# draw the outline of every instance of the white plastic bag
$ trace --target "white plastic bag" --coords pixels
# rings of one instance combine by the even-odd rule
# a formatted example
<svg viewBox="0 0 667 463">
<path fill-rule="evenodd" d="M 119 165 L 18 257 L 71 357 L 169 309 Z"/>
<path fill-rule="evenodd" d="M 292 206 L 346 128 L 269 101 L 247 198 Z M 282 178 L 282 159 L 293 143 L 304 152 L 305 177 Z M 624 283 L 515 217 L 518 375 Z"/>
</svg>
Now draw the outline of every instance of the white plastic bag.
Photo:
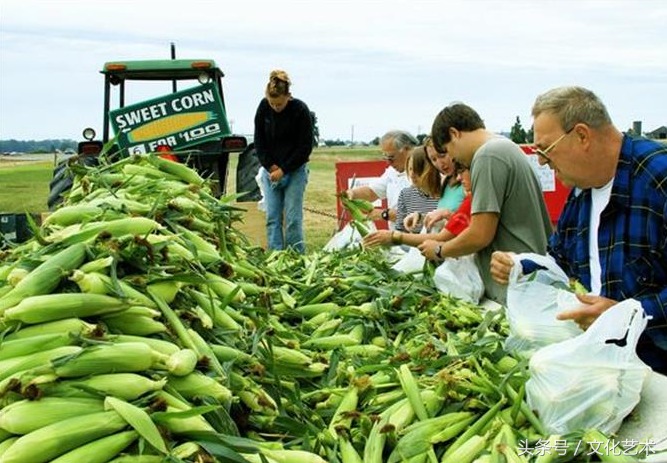
<svg viewBox="0 0 667 463">
<path fill-rule="evenodd" d="M 606 434 L 615 432 L 620 426 L 622 421 L 638 403 L 644 381 L 651 370 L 636 355 L 636 344 L 647 323 L 647 318 L 640 303 L 633 299 L 628 299 L 608 309 L 582 335 L 541 349 L 534 354 L 530 361 L 531 377 L 526 385 L 527 400 L 530 407 L 537 411 L 550 434 L 563 434 L 579 429 L 598 429 Z"/>
<path fill-rule="evenodd" d="M 456 258 L 447 258 L 436 268 L 434 276 L 434 281 L 437 288 L 440 292 L 454 296 L 466 301 L 478 304 L 484 293 L 484 285 L 475 261 L 475 255 L 469 255 Z"/>
<path fill-rule="evenodd" d="M 362 238 L 358 231 L 348 223 L 345 227 L 334 235 L 324 247 L 324 251 L 331 251 L 344 249 L 350 246 L 359 246 L 362 240 Z M 365 224 L 370 233 L 377 230 L 373 222 L 370 221 Z"/>
<path fill-rule="evenodd" d="M 263 211 L 261 212 L 266 212 L 266 203 L 264 187 L 262 180 L 262 176 L 265 169 L 263 166 L 258 171 L 257 175 L 255 176 L 255 180 L 260 190 L 261 198 L 258 202 L 257 205 L 258 210 Z"/>
<path fill-rule="evenodd" d="M 391 267 L 394 269 L 401 272 L 411 274 L 422 273 L 425 262 L 425 257 L 421 253 L 417 247 L 410 247 L 409 250 Z"/>
<path fill-rule="evenodd" d="M 408 251 L 404 253 L 398 261 L 394 264 L 392 268 L 398 271 L 410 274 L 415 274 L 422 273 L 426 260 L 417 247 L 409 247 Z M 419 234 L 424 234 L 428 232 L 423 226 Z"/>
<path fill-rule="evenodd" d="M 527 358 L 538 349 L 548 345 L 569 339 L 583 332 L 573 320 L 562 321 L 557 319 L 557 314 L 581 305 L 575 295 L 567 290 L 569 281 L 567 276 L 550 257 L 531 253 L 512 255 L 514 265 L 510 273 L 507 297 L 506 315 L 510 328 L 510 334 L 505 343 L 505 350 Z M 536 271 L 524 275 L 521 260 L 530 260 L 539 267 Z"/>
</svg>

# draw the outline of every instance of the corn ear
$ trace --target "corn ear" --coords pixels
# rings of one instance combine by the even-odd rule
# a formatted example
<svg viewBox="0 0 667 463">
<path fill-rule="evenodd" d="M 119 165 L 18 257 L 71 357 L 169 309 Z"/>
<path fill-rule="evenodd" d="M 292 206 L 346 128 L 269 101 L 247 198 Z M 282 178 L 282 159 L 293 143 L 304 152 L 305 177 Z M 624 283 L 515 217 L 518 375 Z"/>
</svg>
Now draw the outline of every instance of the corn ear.
<svg viewBox="0 0 667 463">
<path fill-rule="evenodd" d="M 200 445 L 194 442 L 186 442 L 173 448 L 171 454 L 177 458 L 182 459 L 186 459 L 191 457 L 198 453 L 201 449 Z"/>
<path fill-rule="evenodd" d="M 100 273 L 104 272 L 105 275 L 112 264 L 114 260 L 112 256 L 108 256 L 108 257 L 97 259 L 86 263 L 80 266 L 78 270 L 79 270 L 85 273 L 92 273 L 90 272 Z"/>
<path fill-rule="evenodd" d="M 215 344 L 210 344 L 211 349 L 216 357 L 221 362 L 236 361 L 236 360 L 247 363 L 251 362 L 255 359 L 250 355 L 237 349 L 227 346 Z"/>
<path fill-rule="evenodd" d="M 1 459 L 3 455 L 19 438 L 19 436 L 14 436 L 0 441 L 0 457 Z"/>
<path fill-rule="evenodd" d="M 64 293 L 47 295 L 33 296 L 22 300 L 20 304 L 5 311 L 5 318 L 9 320 L 18 320 L 26 323 L 33 324 L 73 317 L 86 317 L 116 312 L 124 309 L 129 306 L 121 300 L 104 295 L 79 293 Z"/>
<path fill-rule="evenodd" d="M 335 437 L 338 436 L 337 429 L 339 427 L 349 428 L 351 423 L 351 419 L 343 416 L 347 413 L 356 410 L 358 403 L 358 391 L 356 387 L 352 387 L 343 398 L 336 410 L 329 424 L 329 430 Z"/>
<path fill-rule="evenodd" d="M 121 373 L 141 372 L 152 367 L 158 356 L 149 346 L 143 343 L 121 343 L 119 344 L 103 345 L 87 348 L 76 356 L 54 365 L 55 373 L 60 377 L 74 377 L 98 374 Z"/>
<path fill-rule="evenodd" d="M 154 338 L 122 334 L 117 335 L 108 335 L 107 339 L 115 343 L 141 342 L 148 345 L 153 350 L 165 355 L 171 355 L 179 351 L 180 349 L 177 345 L 165 340 Z"/>
<path fill-rule="evenodd" d="M 68 333 L 57 333 L 55 334 L 48 334 L 22 339 L 18 339 L 7 341 L 0 341 L 0 361 L 7 359 L 64 346 L 75 343 L 73 339 Z"/>
<path fill-rule="evenodd" d="M 138 433 L 134 431 L 126 431 L 95 440 L 76 449 L 70 451 L 51 461 L 51 463 L 106 463 L 111 458 L 115 457 L 134 442 L 138 437 Z"/>
<path fill-rule="evenodd" d="M 334 303 L 315 303 L 313 304 L 303 305 L 294 309 L 296 313 L 305 318 L 311 318 L 319 314 L 324 313 L 330 313 L 335 314 L 340 308 L 338 304 Z"/>
<path fill-rule="evenodd" d="M 163 159 L 153 155 L 148 155 L 145 159 L 160 170 L 175 176 L 185 182 L 199 186 L 203 185 L 204 181 L 195 171 L 184 164 L 178 163 Z"/>
<path fill-rule="evenodd" d="M 69 333 L 77 335 L 94 330 L 95 326 L 80 319 L 76 318 L 65 319 L 28 326 L 4 336 L 6 341 L 21 339 L 26 339 L 32 337 L 53 334 L 58 334 Z"/>
<path fill-rule="evenodd" d="M 311 339 L 303 343 L 303 347 L 310 347 L 321 350 L 329 350 L 341 347 L 352 346 L 360 344 L 360 341 L 356 338 L 348 334 L 337 334 L 334 335 Z"/>
<path fill-rule="evenodd" d="M 102 320 L 112 333 L 123 333 L 128 335 L 143 336 L 154 334 L 167 332 L 166 326 L 162 323 L 146 316 L 122 313 L 105 317 Z"/>
<path fill-rule="evenodd" d="M 348 439 L 339 436 L 338 443 L 339 441 L 339 446 L 341 461 L 343 463 L 363 463 L 362 459 L 352 444 Z"/>
<path fill-rule="evenodd" d="M 486 447 L 487 439 L 482 436 L 477 435 L 473 436 L 444 458 L 440 463 L 472 463 L 475 459 Z"/>
<path fill-rule="evenodd" d="M 94 413 L 67 419 L 41 428 L 19 438 L 5 453 L 2 457 L 2 463 L 45 463 L 71 450 L 94 440 L 121 430 L 128 425 L 115 411 Z"/>
<path fill-rule="evenodd" d="M 92 222 L 81 227 L 75 230 L 69 230 L 65 229 L 61 232 L 54 233 L 47 238 L 48 241 L 65 245 L 70 245 L 84 242 L 95 237 L 102 232 L 109 236 L 114 237 L 125 235 L 145 235 L 161 227 L 158 223 L 150 219 L 142 217 L 131 217 L 103 222 Z"/>
<path fill-rule="evenodd" d="M 238 285 L 224 278 L 209 272 L 206 273 L 207 284 L 217 295 L 224 299 L 230 295 L 235 289 L 236 291 Z M 238 302 L 245 300 L 245 295 L 242 289 L 239 289 L 231 301 Z"/>
<path fill-rule="evenodd" d="M 109 461 L 108 463 L 163 463 L 164 460 L 162 456 L 150 455 L 125 455 Z"/>
<path fill-rule="evenodd" d="M 15 286 L 13 290 L 3 296 L 0 300 L 0 316 L 9 308 L 18 304 L 26 297 L 48 294 L 52 292 L 60 283 L 63 277 L 70 271 L 80 266 L 85 257 L 85 246 L 81 244 L 70 246 L 51 257 L 32 271 Z"/>
<path fill-rule="evenodd" d="M 171 303 L 175 298 L 182 285 L 180 282 L 172 281 L 168 280 L 150 284 L 148 287 L 148 292 L 151 294 L 156 294 L 160 296 L 167 304 Z"/>
<path fill-rule="evenodd" d="M 169 385 L 186 398 L 189 399 L 206 396 L 210 396 L 215 398 L 221 402 L 226 402 L 232 399 L 232 395 L 231 391 L 214 379 L 205 375 L 198 371 L 195 371 L 185 376 L 169 376 Z"/>
<path fill-rule="evenodd" d="M 319 455 L 309 452 L 298 450 L 276 450 L 260 448 L 260 452 L 267 457 L 279 463 L 327 463 L 326 460 L 322 459 Z"/>
<path fill-rule="evenodd" d="M 425 407 L 421 399 L 421 398 L 418 386 L 414 378 L 407 365 L 403 363 L 398 370 L 398 376 L 401 386 L 407 397 L 415 413 L 420 420 L 425 420 L 429 418 Z"/>
<path fill-rule="evenodd" d="M 132 373 L 113 373 L 105 374 L 95 375 L 87 379 L 71 380 L 56 383 L 54 391 L 56 394 L 59 390 L 72 389 L 94 389 L 106 395 L 117 397 L 126 400 L 133 400 L 149 392 L 161 390 L 167 382 L 166 378 L 155 381 L 138 374 Z"/>
<path fill-rule="evenodd" d="M 44 351 L 0 361 L 0 380 L 3 380 L 17 373 L 25 371 L 30 369 L 47 365 L 49 361 L 61 357 L 79 353 L 83 348 L 76 346 L 64 346 Z"/>
<path fill-rule="evenodd" d="M 183 376 L 188 375 L 193 372 L 198 360 L 197 353 L 190 349 L 183 349 L 171 355 L 166 363 L 167 368 L 172 375 L 177 376 Z"/>
<path fill-rule="evenodd" d="M 12 404 L 0 410 L 0 427 L 14 434 L 24 435 L 48 425 L 73 417 L 104 411 L 103 403 L 101 400 L 77 398 L 46 397 L 36 401 L 23 400 Z"/>
</svg>

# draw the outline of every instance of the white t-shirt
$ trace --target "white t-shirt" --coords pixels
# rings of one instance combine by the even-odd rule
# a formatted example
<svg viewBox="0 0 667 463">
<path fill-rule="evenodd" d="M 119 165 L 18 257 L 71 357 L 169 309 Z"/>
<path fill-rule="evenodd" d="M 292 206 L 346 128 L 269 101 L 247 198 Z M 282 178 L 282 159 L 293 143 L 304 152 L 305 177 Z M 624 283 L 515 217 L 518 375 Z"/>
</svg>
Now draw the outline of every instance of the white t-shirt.
<svg viewBox="0 0 667 463">
<path fill-rule="evenodd" d="M 601 267 L 599 253 L 598 240 L 600 220 L 600 216 L 609 202 L 613 183 L 613 179 L 601 188 L 591 188 L 591 197 L 592 201 L 591 212 L 589 227 L 589 247 L 590 265 L 591 287 L 591 293 L 595 295 L 599 295 L 601 290 Z"/>
<path fill-rule="evenodd" d="M 406 174 L 406 172 L 399 172 L 389 165 L 381 177 L 372 181 L 369 186 L 380 199 L 387 199 L 388 208 L 395 209 L 397 206 L 400 193 L 404 188 L 411 186 L 411 183 Z"/>
</svg>

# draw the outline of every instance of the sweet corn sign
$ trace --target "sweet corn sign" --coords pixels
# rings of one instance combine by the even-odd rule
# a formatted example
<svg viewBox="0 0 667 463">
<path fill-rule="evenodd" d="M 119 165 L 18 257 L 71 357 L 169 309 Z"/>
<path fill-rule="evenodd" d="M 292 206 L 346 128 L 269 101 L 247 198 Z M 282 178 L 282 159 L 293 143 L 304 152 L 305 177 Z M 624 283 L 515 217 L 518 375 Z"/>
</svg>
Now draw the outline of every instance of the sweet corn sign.
<svg viewBox="0 0 667 463">
<path fill-rule="evenodd" d="M 218 91 L 213 83 L 210 83 L 110 111 L 110 119 L 120 147 L 126 149 L 131 153 L 139 153 L 154 152 L 159 145 L 167 145 L 176 150 L 189 147 L 230 134 L 230 130 Z"/>
</svg>

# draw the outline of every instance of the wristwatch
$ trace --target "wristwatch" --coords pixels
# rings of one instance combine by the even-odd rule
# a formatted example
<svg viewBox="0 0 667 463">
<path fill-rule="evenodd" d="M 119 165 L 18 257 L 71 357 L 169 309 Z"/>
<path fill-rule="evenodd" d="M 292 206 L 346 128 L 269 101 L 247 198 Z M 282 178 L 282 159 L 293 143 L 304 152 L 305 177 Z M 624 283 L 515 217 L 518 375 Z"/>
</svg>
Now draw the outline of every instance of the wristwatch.
<svg viewBox="0 0 667 463">
<path fill-rule="evenodd" d="M 389 221 L 389 208 L 382 210 L 381 214 L 381 218 L 386 221 Z"/>
</svg>

